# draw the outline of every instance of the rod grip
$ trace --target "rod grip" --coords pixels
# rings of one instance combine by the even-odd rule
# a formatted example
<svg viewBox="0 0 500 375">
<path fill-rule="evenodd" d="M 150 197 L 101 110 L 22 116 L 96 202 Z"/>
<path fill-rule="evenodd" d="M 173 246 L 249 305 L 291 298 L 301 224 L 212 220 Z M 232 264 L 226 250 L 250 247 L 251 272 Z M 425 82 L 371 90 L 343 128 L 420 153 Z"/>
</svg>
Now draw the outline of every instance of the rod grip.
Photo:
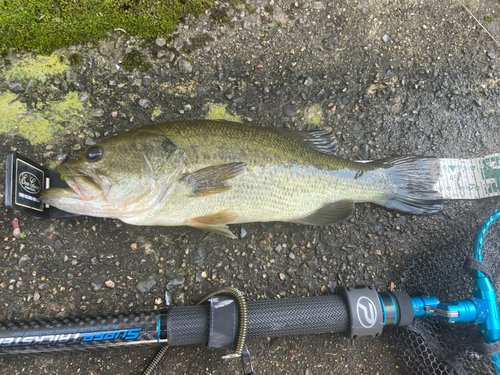
<svg viewBox="0 0 500 375">
<path fill-rule="evenodd" d="M 337 295 L 326 295 L 322 296 L 277 300 L 264 300 L 247 302 L 248 317 L 247 339 L 296 335 L 317 334 L 347 331 L 350 324 L 347 305 L 342 297 Z M 167 337 L 169 346 L 200 344 L 207 344 L 209 332 L 209 305 L 201 305 L 198 306 L 172 307 L 167 314 Z"/>
</svg>

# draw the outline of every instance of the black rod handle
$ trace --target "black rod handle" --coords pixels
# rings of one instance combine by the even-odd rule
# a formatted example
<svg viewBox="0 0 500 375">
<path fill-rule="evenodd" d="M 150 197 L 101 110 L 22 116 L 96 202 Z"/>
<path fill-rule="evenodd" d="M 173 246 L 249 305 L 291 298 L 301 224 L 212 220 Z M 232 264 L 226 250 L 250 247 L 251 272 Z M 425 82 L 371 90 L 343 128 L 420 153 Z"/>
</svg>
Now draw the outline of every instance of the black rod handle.
<svg viewBox="0 0 500 375">
<path fill-rule="evenodd" d="M 248 318 L 247 339 L 293 335 L 316 334 L 347 331 L 350 323 L 348 309 L 343 297 L 336 295 L 326 295 L 322 296 L 288 299 L 252 301 L 247 302 Z M 173 346 L 199 344 L 207 344 L 209 332 L 209 305 L 201 305 L 200 306 L 174 307 L 168 310 L 166 324 L 168 345 Z"/>
</svg>

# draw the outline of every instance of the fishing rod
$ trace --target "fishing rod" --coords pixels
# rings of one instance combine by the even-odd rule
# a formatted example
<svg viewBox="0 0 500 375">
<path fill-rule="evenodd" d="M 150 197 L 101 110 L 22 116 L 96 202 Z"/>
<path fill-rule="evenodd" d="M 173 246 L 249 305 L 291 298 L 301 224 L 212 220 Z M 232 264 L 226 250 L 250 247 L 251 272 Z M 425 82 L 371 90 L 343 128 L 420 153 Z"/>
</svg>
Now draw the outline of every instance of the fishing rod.
<svg viewBox="0 0 500 375">
<path fill-rule="evenodd" d="M 377 292 L 374 287 L 364 285 L 353 288 L 346 286 L 338 286 L 335 294 L 311 297 L 271 300 L 245 301 L 243 292 L 233 288 L 223 288 L 211 293 L 194 306 L 183 306 L 132 313 L 30 320 L 22 322 L 12 321 L 0 323 L 0 356 L 88 350 L 132 346 L 157 346 L 206 345 L 211 349 L 219 349 L 228 353 L 222 358 L 241 358 L 245 374 L 253 374 L 251 358 L 245 343 L 247 339 L 343 332 L 353 340 L 359 337 L 381 335 L 384 327 L 412 325 L 414 319 L 433 316 L 448 322 L 476 323 L 484 340 L 483 353 L 491 356 L 494 371 L 500 375 L 500 318 L 494 287 L 488 275 L 476 269 L 472 297 L 464 300 L 441 302 L 435 296 L 421 296 L 411 297 L 404 291 Z M 500 217 L 499 209 L 482 224 L 474 245 L 474 258 L 481 268 L 483 240 L 491 224 Z M 150 373 L 160 358 L 156 358 L 145 373 Z"/>
</svg>

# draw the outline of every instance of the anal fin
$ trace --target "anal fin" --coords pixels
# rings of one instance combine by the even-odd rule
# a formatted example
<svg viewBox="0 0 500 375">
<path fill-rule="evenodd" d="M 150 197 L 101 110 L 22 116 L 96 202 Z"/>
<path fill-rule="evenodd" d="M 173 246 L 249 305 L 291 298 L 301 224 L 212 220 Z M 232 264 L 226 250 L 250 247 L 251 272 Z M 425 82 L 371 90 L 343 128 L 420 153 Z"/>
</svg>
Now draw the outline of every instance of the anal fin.
<svg viewBox="0 0 500 375">
<path fill-rule="evenodd" d="M 209 215 L 195 217 L 190 219 L 185 223 L 188 225 L 200 229 L 216 233 L 231 238 L 235 239 L 236 237 L 229 229 L 226 224 L 236 221 L 237 215 L 227 210 L 223 210 Z"/>
<path fill-rule="evenodd" d="M 354 201 L 350 200 L 341 200 L 331 203 L 327 203 L 322 206 L 317 210 L 311 214 L 305 217 L 298 219 L 294 219 L 293 221 L 300 224 L 309 225 L 323 226 L 335 223 L 341 221 L 346 220 L 352 213 L 354 209 Z"/>
</svg>

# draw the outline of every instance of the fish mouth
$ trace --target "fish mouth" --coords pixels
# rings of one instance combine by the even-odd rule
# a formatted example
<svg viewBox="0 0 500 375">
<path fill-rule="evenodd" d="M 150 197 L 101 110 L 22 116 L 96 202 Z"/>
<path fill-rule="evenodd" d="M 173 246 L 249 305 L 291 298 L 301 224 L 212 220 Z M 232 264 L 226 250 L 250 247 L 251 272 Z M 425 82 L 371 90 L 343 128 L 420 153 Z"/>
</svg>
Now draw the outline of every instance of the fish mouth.
<svg viewBox="0 0 500 375">
<path fill-rule="evenodd" d="M 68 197 L 85 200 L 87 201 L 93 199 L 102 192 L 100 187 L 91 176 L 81 171 L 66 164 L 62 164 L 56 167 L 57 172 L 59 172 L 63 181 L 68 185 L 68 188 L 60 190 L 67 190 L 63 194 Z"/>
<path fill-rule="evenodd" d="M 70 188 L 49 188 L 49 189 L 42 191 L 39 197 L 44 203 L 51 205 L 53 201 L 59 201 L 65 199 L 73 199 L 82 200 L 81 196 Z"/>
</svg>

